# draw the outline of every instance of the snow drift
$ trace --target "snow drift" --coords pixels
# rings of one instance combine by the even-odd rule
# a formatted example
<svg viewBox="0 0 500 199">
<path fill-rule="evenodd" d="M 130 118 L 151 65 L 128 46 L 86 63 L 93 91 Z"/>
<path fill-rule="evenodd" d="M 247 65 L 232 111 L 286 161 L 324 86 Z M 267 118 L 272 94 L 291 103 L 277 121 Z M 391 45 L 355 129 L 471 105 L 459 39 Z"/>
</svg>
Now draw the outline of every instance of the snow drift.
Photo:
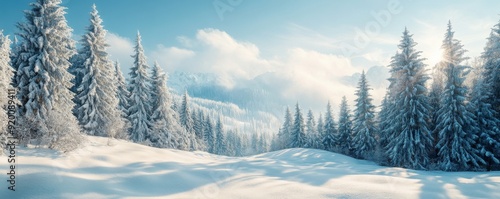
<svg viewBox="0 0 500 199">
<path fill-rule="evenodd" d="M 22 148 L 17 151 L 18 156 L 16 192 L 8 191 L 6 181 L 2 180 L 4 187 L 0 189 L 0 198 L 187 198 L 191 199 L 198 198 L 334 198 L 500 198 L 500 172 L 461 172 L 419 171 L 397 168 L 382 167 L 368 161 L 358 160 L 345 156 L 320 150 L 304 149 L 290 149 L 241 158 L 218 156 L 202 152 L 190 152 L 168 149 L 158 149 L 119 140 L 111 140 L 99 137 L 89 137 L 84 147 L 64 155 L 47 149 L 30 149 Z M 6 161 L 1 161 L 0 167 L 4 172 L 8 166 Z"/>
</svg>

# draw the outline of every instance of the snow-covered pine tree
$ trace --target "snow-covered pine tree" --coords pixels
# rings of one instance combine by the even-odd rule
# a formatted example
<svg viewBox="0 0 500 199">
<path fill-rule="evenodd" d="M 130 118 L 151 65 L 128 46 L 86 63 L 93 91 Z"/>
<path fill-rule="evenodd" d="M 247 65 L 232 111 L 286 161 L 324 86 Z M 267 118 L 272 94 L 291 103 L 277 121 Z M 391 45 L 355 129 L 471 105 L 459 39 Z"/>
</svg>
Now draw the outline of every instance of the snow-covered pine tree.
<svg viewBox="0 0 500 199">
<path fill-rule="evenodd" d="M 188 150 L 188 139 L 184 130 L 180 125 L 177 113 L 172 108 L 172 99 L 167 86 L 167 75 L 162 70 L 156 61 L 152 69 L 152 74 L 151 78 L 152 82 L 152 92 L 156 94 L 152 101 L 152 112 L 151 119 L 153 123 L 152 132 L 150 138 L 151 143 L 156 147 L 167 148 L 174 148 L 184 150 Z"/>
<path fill-rule="evenodd" d="M 429 152 L 432 148 L 432 139 L 430 130 L 428 129 L 429 113 L 429 107 L 425 83 L 429 79 L 425 69 L 424 59 L 419 57 L 421 52 L 415 49 L 416 44 L 406 27 L 398 47 L 399 51 L 392 58 L 390 66 L 391 68 L 391 84 L 388 91 L 386 102 L 389 111 L 386 117 L 387 121 L 383 121 L 385 130 L 382 132 L 388 137 L 387 154 L 390 165 L 415 169 L 423 169 L 427 167 L 430 161 Z"/>
<path fill-rule="evenodd" d="M 207 152 L 214 154 L 215 154 L 215 143 L 216 137 L 214 129 L 214 125 L 210 117 L 211 116 L 206 116 L 204 138 L 204 140 L 206 144 L 207 150 Z"/>
<path fill-rule="evenodd" d="M 317 132 L 319 137 L 319 141 L 320 143 L 318 149 L 325 149 L 325 148 L 322 142 L 324 140 L 321 140 L 325 137 L 325 133 L 324 128 L 325 127 L 323 117 L 321 113 L 319 113 L 319 115 L 317 123 Z"/>
<path fill-rule="evenodd" d="M 268 137 L 267 134 L 264 133 L 263 135 L 262 133 L 259 139 L 259 143 L 260 153 L 270 152 L 269 151 Z"/>
<path fill-rule="evenodd" d="M 3 35 L 3 31 L 0 29 L 0 91 L 7 92 L 13 75 L 12 68 L 10 64 L 10 45 L 11 41 L 8 37 Z M 3 153 L 3 149 L 5 149 L 5 145 L 7 140 L 6 130 L 8 118 L 7 112 L 8 100 L 8 96 L 0 97 L 0 155 L 4 154 Z"/>
<path fill-rule="evenodd" d="M 150 97 L 151 89 L 150 85 L 148 84 L 150 81 L 150 77 L 148 77 L 147 71 L 149 67 L 147 64 L 142 45 L 139 31 L 137 34 L 136 45 L 134 49 L 134 56 L 133 54 L 134 63 L 130 73 L 130 80 L 127 88 L 130 94 L 130 105 L 128 108 L 129 118 L 128 118 L 131 124 L 131 128 L 129 129 L 130 139 L 135 142 L 142 143 L 147 141 L 151 133 L 152 122 L 150 117 L 151 113 Z"/>
<path fill-rule="evenodd" d="M 338 135 L 339 135 L 337 140 L 338 144 L 338 151 L 343 154 L 348 155 L 350 154 L 351 147 L 352 131 L 352 127 L 351 114 L 348 106 L 346 97 L 344 95 L 340 106 L 339 120 Z"/>
<path fill-rule="evenodd" d="M 436 126 L 438 122 L 438 112 L 441 107 L 441 97 L 443 94 L 443 81 L 445 77 L 443 73 L 444 71 L 440 68 L 441 64 L 436 64 L 433 74 L 432 83 L 430 91 L 428 96 L 429 102 L 429 113 L 430 119 L 429 126 L 429 130 L 431 130 L 431 134 L 433 139 L 433 146 L 437 145 L 439 134 L 438 130 Z M 434 149 L 430 150 L 430 157 L 433 159 L 437 158 L 438 151 L 434 146 Z"/>
<path fill-rule="evenodd" d="M 487 99 L 491 105 L 494 111 L 493 113 L 495 118 L 500 118 L 500 20 L 492 29 L 483 53 L 482 53 L 481 57 L 484 63 L 482 69 L 482 83 L 486 92 L 483 92 L 483 94 L 488 94 Z M 496 123 L 496 127 L 500 129 L 500 123 Z M 495 154 L 500 154 L 500 149 L 498 149 Z M 500 142 L 500 138 L 495 140 Z"/>
<path fill-rule="evenodd" d="M 221 121 L 221 120 L 220 116 L 217 121 L 215 131 L 216 135 L 215 148 L 215 154 L 222 155 L 227 155 L 227 141 L 225 137 L 225 134 L 223 125 Z"/>
<path fill-rule="evenodd" d="M 93 5 L 90 20 L 90 24 L 86 29 L 87 33 L 82 38 L 81 43 L 81 47 L 78 51 L 79 59 L 82 59 L 81 65 L 74 65 L 73 68 L 81 73 L 82 77 L 81 82 L 76 82 L 77 86 L 75 100 L 76 104 L 74 113 L 75 112 L 81 128 L 84 132 L 90 135 L 115 137 L 115 135 L 124 131 L 125 122 L 121 117 L 121 113 L 119 109 L 119 100 L 116 95 L 118 89 L 115 80 L 115 74 L 114 67 L 109 59 L 106 50 L 107 45 L 105 40 L 106 32 L 102 25 L 102 20 L 99 15 L 95 5 Z"/>
<path fill-rule="evenodd" d="M 228 130 L 226 134 L 226 138 L 227 142 L 226 141 L 227 146 L 227 150 L 226 155 L 229 156 L 236 156 L 236 151 L 237 151 L 236 147 L 237 143 L 237 135 L 232 130 Z"/>
<path fill-rule="evenodd" d="M 297 102 L 295 110 L 295 114 L 292 131 L 291 132 L 291 139 L 290 148 L 301 148 L 306 146 L 307 142 L 307 140 L 305 132 L 305 122 L 298 103 Z"/>
<path fill-rule="evenodd" d="M 443 52 L 443 59 L 441 63 L 445 66 L 444 69 L 446 76 L 444 91 L 441 100 L 442 107 L 438 111 L 438 122 L 436 126 L 439 132 L 439 140 L 437 144 L 438 151 L 438 163 L 441 168 L 446 171 L 467 170 L 479 167 L 479 163 L 484 162 L 479 155 L 479 151 L 474 146 L 476 137 L 475 130 L 474 115 L 467 109 L 465 100 L 467 92 L 467 88 L 464 84 L 465 77 L 468 67 L 460 64 L 468 58 L 464 56 L 465 51 L 460 41 L 454 38 L 454 33 L 452 30 L 451 23 L 449 23 L 442 46 Z"/>
<path fill-rule="evenodd" d="M 259 135 L 257 133 L 253 133 L 251 139 L 251 153 L 254 154 L 258 154 L 259 152 Z"/>
<path fill-rule="evenodd" d="M 476 130 L 478 132 L 474 132 L 479 136 L 477 142 L 475 146 L 479 151 L 483 160 L 485 160 L 486 164 L 486 168 L 489 172 L 493 164 L 500 164 L 500 129 L 498 125 L 500 121 L 499 119 L 495 117 L 496 113 L 492 107 L 488 98 L 491 94 L 487 93 L 491 91 L 489 91 L 486 86 L 484 86 L 481 77 L 474 82 L 471 99 L 468 105 L 468 109 L 474 114 Z"/>
<path fill-rule="evenodd" d="M 73 76 L 67 71 L 70 65 L 69 58 L 75 54 L 75 43 L 71 38 L 71 31 L 65 18 L 65 8 L 61 6 L 61 0 L 37 0 L 31 4 L 31 10 L 25 11 L 25 21 L 17 24 L 19 31 L 18 36 L 22 39 L 13 57 L 12 64 L 16 71 L 13 84 L 18 90 L 17 96 L 21 105 L 18 111 L 18 132 L 24 132 L 19 134 L 22 144 L 27 144 L 32 139 L 37 139 L 43 145 L 47 144 L 50 148 L 63 151 L 67 151 L 76 148 L 82 139 L 76 119 L 71 111 L 74 105 L 72 100 L 74 96 L 70 89 L 72 85 L 71 80 Z"/>
<path fill-rule="evenodd" d="M 278 150 L 288 148 L 288 147 L 291 142 L 291 135 L 293 123 L 291 112 L 289 108 L 287 106 L 285 113 L 284 122 L 278 134 Z"/>
<path fill-rule="evenodd" d="M 336 150 L 337 140 L 336 140 L 338 133 L 336 125 L 332 111 L 332 108 L 330 102 L 328 102 L 327 107 L 326 115 L 325 116 L 324 127 L 323 131 L 322 142 L 324 149 L 330 151 L 334 151 Z"/>
<path fill-rule="evenodd" d="M 375 124 L 375 119 L 374 108 L 375 108 L 372 104 L 372 99 L 369 93 L 370 89 L 366 78 L 364 70 L 361 75 L 356 93 L 357 99 L 355 100 L 356 104 L 353 119 L 353 130 L 352 147 L 354 152 L 354 156 L 358 158 L 373 158 L 376 147 L 377 142 L 375 137 L 377 132 Z"/>
<path fill-rule="evenodd" d="M 392 113 L 390 109 L 391 108 L 391 104 L 389 102 L 388 98 L 388 94 L 386 94 L 383 99 L 381 105 L 381 109 L 377 116 L 377 122 L 378 126 L 377 127 L 379 130 L 379 134 L 377 148 L 377 155 L 381 155 L 380 159 L 381 163 L 386 164 L 388 164 L 387 156 L 387 152 L 386 150 L 388 146 L 389 138 L 389 134 L 393 132 L 389 129 L 391 125 L 390 122 L 389 118 L 391 117 L 388 115 Z"/>
<path fill-rule="evenodd" d="M 487 40 L 487 43 L 481 56 L 484 62 L 482 70 L 483 71 L 482 75 L 484 80 L 483 84 L 490 90 L 490 96 L 488 97 L 493 108 L 497 114 L 495 117 L 500 119 L 500 20 L 491 30 L 490 34 Z"/>
<path fill-rule="evenodd" d="M 197 150 L 201 150 L 205 151 L 208 149 L 204 140 L 205 122 L 205 116 L 202 110 L 201 109 L 197 111 L 193 109 L 192 113 L 194 128 L 195 136 L 197 140 L 198 147 Z"/>
<path fill-rule="evenodd" d="M 114 71 L 115 75 L 115 82 L 117 87 L 117 91 L 116 96 L 117 97 L 119 101 L 118 108 L 121 114 L 122 119 L 124 122 L 124 128 L 125 130 L 121 132 L 117 132 L 117 133 L 114 138 L 123 139 L 128 139 L 128 135 L 127 131 L 130 127 L 130 121 L 128 120 L 128 116 L 129 98 L 130 94 L 127 89 L 125 79 L 121 71 L 120 65 L 118 61 L 115 61 L 114 65 L 115 69 Z"/>
<path fill-rule="evenodd" d="M 78 93 L 77 89 L 80 87 L 80 83 L 83 81 L 83 77 L 84 75 L 81 66 L 85 65 L 84 64 L 85 59 L 82 54 L 81 55 L 78 51 L 76 54 L 72 56 L 69 60 L 71 64 L 68 70 L 69 73 L 75 77 L 71 80 L 72 85 L 73 84 L 70 90 L 76 95 Z M 78 100 L 74 99 L 73 100 L 74 102 L 77 107 L 82 106 L 80 105 Z M 75 116 L 77 115 L 76 111 L 78 110 L 74 109 L 73 108 L 73 112 Z"/>
<path fill-rule="evenodd" d="M 193 121 L 191 116 L 189 115 L 191 114 L 189 104 L 189 96 L 187 92 L 188 91 L 185 91 L 182 99 L 181 106 L 179 111 L 180 117 L 180 122 L 183 128 L 184 127 L 185 128 L 187 132 L 194 132 L 193 125 Z"/>
<path fill-rule="evenodd" d="M 321 145 L 321 138 L 317 131 L 317 125 L 312 110 L 310 110 L 308 111 L 306 127 L 307 146 L 308 148 L 312 148 L 319 149 Z"/>
<path fill-rule="evenodd" d="M 198 111 L 197 111 L 193 109 L 191 112 L 191 116 L 193 120 L 193 128 L 194 136 L 196 140 L 196 144 L 197 144 L 196 150 L 205 150 L 205 143 L 203 140 L 203 118 L 201 121 L 200 118 L 198 116 Z"/>
<path fill-rule="evenodd" d="M 245 154 L 246 143 L 245 142 L 246 137 L 241 134 L 238 133 L 238 131 L 234 131 L 235 135 L 237 135 L 236 139 L 235 148 L 235 155 L 238 156 L 244 156 Z"/>
</svg>

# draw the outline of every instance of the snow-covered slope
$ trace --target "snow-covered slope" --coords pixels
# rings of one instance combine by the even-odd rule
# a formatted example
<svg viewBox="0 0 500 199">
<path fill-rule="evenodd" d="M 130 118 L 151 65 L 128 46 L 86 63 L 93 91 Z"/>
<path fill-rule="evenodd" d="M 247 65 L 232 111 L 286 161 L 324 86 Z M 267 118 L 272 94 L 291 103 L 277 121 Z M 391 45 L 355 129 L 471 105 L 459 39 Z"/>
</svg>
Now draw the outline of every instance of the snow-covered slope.
<svg viewBox="0 0 500 199">
<path fill-rule="evenodd" d="M 89 137 L 84 147 L 67 154 L 60 154 L 44 149 L 26 149 L 22 148 L 17 151 L 17 159 L 18 163 L 16 192 L 8 191 L 6 180 L 1 180 L 0 198 L 162 198 L 194 199 L 199 198 L 260 198 L 418 198 L 500 198 L 500 172 L 479 173 L 469 172 L 452 173 L 416 171 L 404 169 L 382 167 L 367 161 L 357 160 L 341 155 L 318 150 L 304 149 L 290 149 L 248 157 L 236 158 L 212 155 L 204 152 L 189 152 L 166 149 L 157 149 L 123 141 L 94 137 Z M 0 168 L 4 173 L 8 166 L 6 161 L 0 161 Z"/>
</svg>

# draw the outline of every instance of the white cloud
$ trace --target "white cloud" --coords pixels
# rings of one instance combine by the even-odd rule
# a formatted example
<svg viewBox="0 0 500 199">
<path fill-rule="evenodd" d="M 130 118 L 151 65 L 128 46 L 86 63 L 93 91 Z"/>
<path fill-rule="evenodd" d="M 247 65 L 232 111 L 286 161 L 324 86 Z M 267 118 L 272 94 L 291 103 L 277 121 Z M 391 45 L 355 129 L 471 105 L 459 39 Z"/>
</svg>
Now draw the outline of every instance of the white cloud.
<svg viewBox="0 0 500 199">
<path fill-rule="evenodd" d="M 133 42 L 129 39 L 118 35 L 114 33 L 108 32 L 106 36 L 106 40 L 109 47 L 107 50 L 111 60 L 114 61 L 118 60 L 119 61 L 121 65 L 122 71 L 124 74 L 128 73 L 129 69 L 132 65 L 134 60 L 130 57 L 133 53 L 134 46 Z"/>
<path fill-rule="evenodd" d="M 171 72 L 175 71 L 177 68 L 182 67 L 182 65 L 183 61 L 192 57 L 195 56 L 195 52 L 191 51 L 192 50 L 183 49 L 175 47 L 166 47 L 163 45 L 159 44 L 155 50 L 151 53 L 150 57 L 158 62 L 161 66 L 165 68 L 166 66 L 166 71 Z"/>
<path fill-rule="evenodd" d="M 189 41 L 189 46 L 196 47 L 192 49 L 184 49 L 173 47 L 158 46 L 151 54 L 152 58 L 157 59 L 163 64 L 167 64 L 167 68 L 176 69 L 191 72 L 198 72 L 215 73 L 220 76 L 219 83 L 227 88 L 232 88 L 236 86 L 240 80 L 249 80 L 271 69 L 271 65 L 270 61 L 260 58 L 260 53 L 258 48 L 252 43 L 237 41 L 224 31 L 213 29 L 202 29 L 197 32 L 196 38 L 192 39 L 182 36 L 180 40 L 185 42 Z"/>
<path fill-rule="evenodd" d="M 193 41 L 189 38 L 185 36 L 179 36 L 176 38 L 179 43 L 185 47 L 190 48 L 194 46 L 194 41 Z"/>
<path fill-rule="evenodd" d="M 343 77 L 362 72 L 360 68 L 354 67 L 349 58 L 340 55 L 301 48 L 294 48 L 287 50 L 283 56 L 270 59 L 262 58 L 258 47 L 253 43 L 237 40 L 227 33 L 216 29 L 203 29 L 198 31 L 195 38 L 179 37 L 184 41 L 189 41 L 191 48 L 183 44 L 186 49 L 175 47 L 168 47 L 160 45 L 151 53 L 150 59 L 157 59 L 162 65 L 166 65 L 169 70 L 177 70 L 181 71 L 214 73 L 219 76 L 218 83 L 229 89 L 238 87 L 263 89 L 276 96 L 276 100 L 285 103 L 284 105 L 291 105 L 296 102 L 300 102 L 303 107 L 323 112 L 327 101 L 330 100 L 336 106 L 340 103 L 341 97 L 345 95 L 352 102 L 354 98 L 355 85 L 347 84 L 342 81 Z M 379 102 L 384 93 L 382 89 L 376 89 L 382 94 L 374 94 L 375 102 Z M 381 55 L 375 54 L 373 59 L 377 59 Z"/>
</svg>

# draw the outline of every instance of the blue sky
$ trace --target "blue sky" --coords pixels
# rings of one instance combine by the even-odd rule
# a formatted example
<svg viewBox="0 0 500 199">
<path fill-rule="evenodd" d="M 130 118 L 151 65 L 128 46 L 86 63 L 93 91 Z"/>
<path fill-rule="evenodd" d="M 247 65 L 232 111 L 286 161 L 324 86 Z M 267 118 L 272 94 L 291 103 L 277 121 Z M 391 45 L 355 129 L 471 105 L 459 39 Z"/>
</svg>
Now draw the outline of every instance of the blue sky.
<svg viewBox="0 0 500 199">
<path fill-rule="evenodd" d="M 402 31 L 407 27 L 414 36 L 415 41 L 419 43 L 417 49 L 422 51 L 428 65 L 432 66 L 439 61 L 441 44 L 448 20 L 452 21 L 456 38 L 462 41 L 470 57 L 475 57 L 480 54 L 490 30 L 500 19 L 500 1 L 490 0 L 467 1 L 463 0 L 451 1 L 371 0 L 334 1 L 328 0 L 162 0 L 63 0 L 63 5 L 68 8 L 67 20 L 74 30 L 75 40 L 79 38 L 88 22 L 91 5 L 95 2 L 108 32 L 111 58 L 121 61 L 124 73 L 131 64 L 131 47 L 137 31 L 141 32 L 144 46 L 150 62 L 157 60 L 170 72 L 177 70 L 217 73 L 221 75 L 220 84 L 230 89 L 241 86 L 248 86 L 248 82 L 256 78 L 265 79 L 270 90 L 274 89 L 284 98 L 302 101 L 311 106 L 318 101 L 323 107 L 327 100 L 332 100 L 334 104 L 339 104 L 341 95 L 346 95 L 352 99 L 355 87 L 341 80 L 363 70 L 368 70 L 374 66 L 387 66 L 391 57 L 396 51 Z M 16 32 L 15 23 L 24 20 L 22 10 L 29 9 L 28 5 L 32 0 L 3 1 L 0 10 L 0 27 L 7 35 Z M 384 84 L 374 90 L 374 96 L 378 102 L 384 94 Z"/>
</svg>

